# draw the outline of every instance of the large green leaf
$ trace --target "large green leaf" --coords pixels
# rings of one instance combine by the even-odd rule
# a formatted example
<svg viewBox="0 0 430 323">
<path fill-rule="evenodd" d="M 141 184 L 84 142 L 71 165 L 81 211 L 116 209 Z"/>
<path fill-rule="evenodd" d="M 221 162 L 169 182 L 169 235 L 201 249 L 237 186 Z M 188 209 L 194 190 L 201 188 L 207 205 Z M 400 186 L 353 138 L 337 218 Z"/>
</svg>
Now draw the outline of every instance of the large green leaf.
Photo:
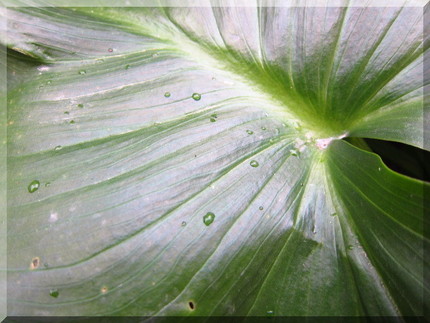
<svg viewBox="0 0 430 323">
<path fill-rule="evenodd" d="M 35 59 L 37 64 L 22 63 L 22 57 L 11 56 L 8 101 L 8 285 L 9 315 L 421 315 L 429 309 L 428 286 L 422 275 L 430 266 L 423 253 L 430 239 L 425 233 L 423 189 L 429 185 L 389 170 L 375 154 L 364 151 L 340 139 L 347 137 L 366 137 L 397 141 L 423 148 L 423 54 L 427 48 L 423 38 L 423 7 L 366 8 L 362 7 L 236 7 L 225 3 L 211 7 L 189 8 L 15 8 L 7 10 L 8 32 L 2 36 L 9 48 Z"/>
</svg>

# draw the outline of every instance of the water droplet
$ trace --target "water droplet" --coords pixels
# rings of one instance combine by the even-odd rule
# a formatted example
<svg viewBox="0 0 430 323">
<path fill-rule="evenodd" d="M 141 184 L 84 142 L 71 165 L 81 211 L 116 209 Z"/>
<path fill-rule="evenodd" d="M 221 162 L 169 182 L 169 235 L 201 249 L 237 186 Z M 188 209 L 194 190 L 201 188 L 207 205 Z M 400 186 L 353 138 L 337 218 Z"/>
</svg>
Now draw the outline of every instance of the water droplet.
<svg viewBox="0 0 430 323">
<path fill-rule="evenodd" d="M 199 101 L 201 98 L 201 94 L 197 93 L 193 93 L 192 96 L 192 97 L 195 101 Z"/>
<path fill-rule="evenodd" d="M 55 147 L 54 150 L 57 151 L 62 149 L 62 147 L 63 146 L 59 145 Z"/>
<path fill-rule="evenodd" d="M 84 70 L 80 70 L 79 73 L 81 75 L 85 75 L 86 73 L 86 71 Z"/>
<path fill-rule="evenodd" d="M 259 210 L 263 210 L 263 206 L 261 206 L 260 205 Z"/>
<path fill-rule="evenodd" d="M 378 171 L 381 171 L 381 167 L 378 167 Z"/>
<path fill-rule="evenodd" d="M 71 119 L 70 124 L 74 124 L 75 122 L 76 121 L 72 120 Z"/>
<path fill-rule="evenodd" d="M 171 93 L 169 92 L 165 92 L 164 94 L 165 95 L 163 96 L 167 98 L 171 96 Z"/>
<path fill-rule="evenodd" d="M 215 217 L 214 213 L 210 212 L 207 213 L 207 214 L 203 216 L 203 221 L 206 226 L 208 226 L 213 223 L 213 222 L 215 218 Z"/>
<path fill-rule="evenodd" d="M 270 310 L 265 313 L 268 313 L 266 314 L 270 316 L 274 315 L 274 311 Z"/>
<path fill-rule="evenodd" d="M 353 246 L 352 245 L 348 245 L 347 249 L 348 248 L 350 250 L 354 249 L 353 248 Z"/>
<path fill-rule="evenodd" d="M 211 122 L 216 122 L 216 119 L 212 117 L 210 119 Z"/>
<path fill-rule="evenodd" d="M 181 224 L 182 227 L 186 226 L 187 222 L 185 221 L 184 220 Z"/>
<path fill-rule="evenodd" d="M 69 111 L 65 111 L 64 114 L 68 115 L 69 113 Z"/>
<path fill-rule="evenodd" d="M 261 127 L 261 130 L 264 130 L 262 131 L 266 130 L 266 127 L 262 126 L 264 127 Z"/>
<path fill-rule="evenodd" d="M 213 118 L 217 118 L 217 114 L 215 113 L 210 116 Z"/>
<path fill-rule="evenodd" d="M 337 213 L 335 212 L 330 215 L 332 216 L 337 216 Z"/>
<path fill-rule="evenodd" d="M 104 286 L 100 289 L 101 293 L 105 294 L 106 292 L 107 294 L 108 288 L 105 286 Z"/>
<path fill-rule="evenodd" d="M 40 182 L 37 180 L 33 180 L 28 186 L 28 191 L 29 193 L 33 193 L 38 190 L 40 186 Z"/>
<path fill-rule="evenodd" d="M 49 85 L 53 82 L 50 80 L 48 80 L 47 83 Z"/>
<path fill-rule="evenodd" d="M 46 182 L 45 185 L 45 187 L 48 187 L 52 184 L 50 182 Z"/>
<path fill-rule="evenodd" d="M 250 130 L 246 130 L 247 134 L 252 135 L 254 132 Z"/>
<path fill-rule="evenodd" d="M 291 149 L 290 152 L 292 156 L 299 157 L 300 153 L 299 151 L 295 149 Z"/>
<path fill-rule="evenodd" d="M 113 49 L 112 48 L 108 48 L 108 52 L 113 52 Z"/>
<path fill-rule="evenodd" d="M 252 160 L 250 163 L 251 166 L 254 167 L 258 167 L 259 165 L 259 164 L 256 160 Z"/>
<path fill-rule="evenodd" d="M 84 108 L 84 104 L 81 103 L 76 106 L 79 108 Z"/>
<path fill-rule="evenodd" d="M 126 70 L 130 68 L 130 65 L 128 63 L 125 67 Z"/>
<path fill-rule="evenodd" d="M 51 297 L 57 298 L 59 295 L 59 291 L 56 289 L 51 289 L 49 293 Z"/>
<path fill-rule="evenodd" d="M 300 130 L 301 128 L 301 124 L 299 122 L 295 121 L 294 122 L 293 120 L 292 125 L 295 130 Z"/>
</svg>

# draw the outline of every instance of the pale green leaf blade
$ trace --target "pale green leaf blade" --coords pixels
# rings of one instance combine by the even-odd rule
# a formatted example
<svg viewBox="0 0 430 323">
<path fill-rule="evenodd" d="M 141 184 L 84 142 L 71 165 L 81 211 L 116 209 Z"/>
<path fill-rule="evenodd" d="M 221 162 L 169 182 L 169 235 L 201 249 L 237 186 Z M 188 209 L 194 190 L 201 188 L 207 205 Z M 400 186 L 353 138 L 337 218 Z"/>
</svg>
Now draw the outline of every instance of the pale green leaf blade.
<svg viewBox="0 0 430 323">
<path fill-rule="evenodd" d="M 9 94 L 8 117 L 9 309 L 12 315 L 394 315 L 421 315 L 428 304 L 422 293 L 429 290 L 421 277 L 429 264 L 423 261 L 423 249 L 429 242 L 423 235 L 423 183 L 391 172 L 374 156 L 338 141 L 348 135 L 394 140 L 422 147 L 422 46 L 422 8 L 242 8 L 215 6 L 211 8 L 21 8 L 9 11 L 9 25 L 22 24 L 10 32 L 9 46 L 44 63 L 27 71 L 12 68 L 11 74 L 20 74 Z"/>
</svg>

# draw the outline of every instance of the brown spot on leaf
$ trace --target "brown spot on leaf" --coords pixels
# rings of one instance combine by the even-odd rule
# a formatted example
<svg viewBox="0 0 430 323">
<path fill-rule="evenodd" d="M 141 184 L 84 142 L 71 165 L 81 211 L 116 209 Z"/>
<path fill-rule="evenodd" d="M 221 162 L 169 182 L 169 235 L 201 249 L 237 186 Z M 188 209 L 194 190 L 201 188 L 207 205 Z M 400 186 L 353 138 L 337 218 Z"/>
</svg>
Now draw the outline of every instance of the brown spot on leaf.
<svg viewBox="0 0 430 323">
<path fill-rule="evenodd" d="M 31 262 L 30 267 L 31 270 L 33 270 L 38 268 L 40 264 L 40 258 L 38 257 L 34 257 Z"/>
<path fill-rule="evenodd" d="M 188 305 L 191 310 L 194 310 L 195 309 L 195 305 L 193 301 L 189 301 Z"/>
</svg>

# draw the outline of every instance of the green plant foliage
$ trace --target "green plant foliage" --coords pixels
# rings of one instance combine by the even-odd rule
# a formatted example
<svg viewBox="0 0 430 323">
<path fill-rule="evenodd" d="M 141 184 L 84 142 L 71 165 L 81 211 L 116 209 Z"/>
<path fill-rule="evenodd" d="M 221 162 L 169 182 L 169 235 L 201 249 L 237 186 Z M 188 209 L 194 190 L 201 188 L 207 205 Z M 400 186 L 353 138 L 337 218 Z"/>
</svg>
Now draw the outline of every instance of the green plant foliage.
<svg viewBox="0 0 430 323">
<path fill-rule="evenodd" d="M 260 7 L 237 7 L 227 4 L 194 8 L 93 8 L 17 7 L 7 9 L 8 33 L 1 37 L 9 48 L 8 135 L 8 287 L 9 315 L 250 315 L 254 316 L 421 315 L 429 309 L 428 286 L 422 274 L 430 268 L 423 251 L 429 246 L 428 217 L 424 217 L 424 189 L 430 185 L 389 170 L 377 155 L 341 140 L 348 137 L 371 138 L 395 141 L 426 149 L 423 138 L 423 56 L 428 47 L 423 37 L 423 7 L 283 7 L 266 4 Z"/>
</svg>

